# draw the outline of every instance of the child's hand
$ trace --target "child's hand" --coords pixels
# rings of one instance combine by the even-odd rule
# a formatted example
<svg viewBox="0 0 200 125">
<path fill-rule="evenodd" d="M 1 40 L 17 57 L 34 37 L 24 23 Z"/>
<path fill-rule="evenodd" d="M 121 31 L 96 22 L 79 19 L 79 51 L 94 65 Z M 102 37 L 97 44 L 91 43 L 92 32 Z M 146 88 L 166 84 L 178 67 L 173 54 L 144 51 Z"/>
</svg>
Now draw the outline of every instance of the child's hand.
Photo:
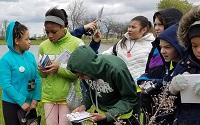
<svg viewBox="0 0 200 125">
<path fill-rule="evenodd" d="M 101 121 L 107 118 L 106 117 L 106 116 L 102 114 L 96 113 L 91 113 L 92 116 L 89 120 L 93 122 Z"/>
<path fill-rule="evenodd" d="M 96 43 L 97 41 L 97 43 L 101 41 L 101 32 L 97 30 L 94 34 L 92 38 Z"/>
<path fill-rule="evenodd" d="M 53 74 L 57 73 L 58 70 L 60 65 L 58 65 L 60 64 L 56 62 L 52 62 L 50 65 L 46 66 L 44 70 L 41 71 L 44 73 L 49 74 Z"/>
<path fill-rule="evenodd" d="M 84 26 L 85 31 L 90 31 L 90 29 L 93 33 L 96 29 L 97 27 L 97 21 L 96 20 L 94 21 L 89 23 L 85 25 Z"/>
<path fill-rule="evenodd" d="M 185 78 L 184 76 L 179 74 L 180 75 L 178 75 L 174 77 L 173 78 L 169 87 L 169 90 L 171 93 L 176 95 L 179 91 L 183 90 L 188 86 L 188 82 Z"/>
<path fill-rule="evenodd" d="M 35 100 L 32 100 L 30 108 L 33 109 L 31 108 L 36 108 L 37 107 L 37 103 L 39 103 Z"/>
<path fill-rule="evenodd" d="M 20 107 L 25 111 L 29 111 L 30 109 L 30 104 L 29 103 L 25 103 Z"/>
<path fill-rule="evenodd" d="M 83 105 L 82 105 L 78 107 L 71 112 L 81 112 L 86 110 L 85 106 Z"/>
</svg>

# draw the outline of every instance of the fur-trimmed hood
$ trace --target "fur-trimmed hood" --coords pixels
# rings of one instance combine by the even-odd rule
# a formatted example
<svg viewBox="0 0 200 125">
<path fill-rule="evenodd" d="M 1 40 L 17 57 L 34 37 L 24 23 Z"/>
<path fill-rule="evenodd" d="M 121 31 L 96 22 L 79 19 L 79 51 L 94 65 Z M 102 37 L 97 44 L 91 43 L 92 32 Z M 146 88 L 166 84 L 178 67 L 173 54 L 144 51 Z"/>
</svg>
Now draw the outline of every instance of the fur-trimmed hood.
<svg viewBox="0 0 200 125">
<path fill-rule="evenodd" d="M 196 6 L 194 7 L 188 12 L 184 15 L 180 21 L 177 36 L 178 34 L 178 37 L 180 44 L 184 46 L 186 48 L 190 47 L 189 46 L 189 44 L 191 44 L 189 39 L 188 36 L 188 31 L 191 25 L 196 21 L 200 20 L 200 6 Z"/>
</svg>

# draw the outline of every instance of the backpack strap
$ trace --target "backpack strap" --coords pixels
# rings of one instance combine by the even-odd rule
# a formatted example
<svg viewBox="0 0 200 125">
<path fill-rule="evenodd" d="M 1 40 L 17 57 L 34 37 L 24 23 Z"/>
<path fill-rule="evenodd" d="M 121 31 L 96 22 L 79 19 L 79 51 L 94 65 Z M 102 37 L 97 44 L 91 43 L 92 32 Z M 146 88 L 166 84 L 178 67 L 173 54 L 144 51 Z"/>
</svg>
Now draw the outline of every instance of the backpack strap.
<svg viewBox="0 0 200 125">
<path fill-rule="evenodd" d="M 113 55 L 117 56 L 117 54 L 116 47 L 118 42 L 113 45 L 113 50 L 112 51 Z"/>
</svg>

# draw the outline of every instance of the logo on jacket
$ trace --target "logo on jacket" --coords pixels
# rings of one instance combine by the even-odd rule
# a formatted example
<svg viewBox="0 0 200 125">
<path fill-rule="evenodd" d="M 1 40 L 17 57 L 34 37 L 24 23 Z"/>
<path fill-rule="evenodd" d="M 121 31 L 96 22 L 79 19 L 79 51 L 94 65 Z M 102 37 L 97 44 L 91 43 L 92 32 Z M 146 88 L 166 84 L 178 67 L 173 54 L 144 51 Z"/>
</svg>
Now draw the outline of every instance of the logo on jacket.
<svg viewBox="0 0 200 125">
<path fill-rule="evenodd" d="M 19 68 L 19 72 L 23 73 L 25 71 L 25 67 L 21 66 Z"/>
<path fill-rule="evenodd" d="M 98 94 L 99 97 L 101 97 L 100 93 L 110 93 L 114 91 L 114 89 L 110 87 L 109 83 L 105 82 L 103 81 L 105 80 L 99 79 L 95 81 L 91 80 L 86 80 L 87 84 L 89 85 L 92 90 L 96 90 Z"/>
</svg>

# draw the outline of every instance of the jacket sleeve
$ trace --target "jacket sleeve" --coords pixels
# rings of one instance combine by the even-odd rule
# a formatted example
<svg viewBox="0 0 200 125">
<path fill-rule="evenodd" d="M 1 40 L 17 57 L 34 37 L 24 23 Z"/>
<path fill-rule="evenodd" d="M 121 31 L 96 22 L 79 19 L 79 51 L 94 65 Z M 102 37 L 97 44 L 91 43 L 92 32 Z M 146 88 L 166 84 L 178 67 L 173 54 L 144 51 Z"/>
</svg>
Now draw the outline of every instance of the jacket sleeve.
<svg viewBox="0 0 200 125">
<path fill-rule="evenodd" d="M 91 35 L 91 33 L 87 32 L 84 28 L 84 26 L 82 26 L 78 28 L 71 32 L 72 35 L 79 38 L 82 38 L 82 35 Z"/>
<path fill-rule="evenodd" d="M 62 77 L 67 78 L 73 81 L 77 79 L 77 76 L 71 72 L 72 71 L 65 69 L 67 68 L 59 67 L 57 74 Z"/>
<path fill-rule="evenodd" d="M 133 112 L 137 112 L 139 108 L 138 105 L 138 100 L 136 92 L 136 86 L 127 68 L 122 70 L 117 72 L 117 70 L 115 73 L 113 72 L 111 77 L 113 78 L 113 82 L 115 83 L 117 90 L 115 91 L 119 91 L 120 95 L 121 95 L 121 99 L 111 107 L 114 107 L 110 109 L 106 112 L 106 114 L 107 121 L 113 120 L 112 116 L 115 117 L 119 116 L 120 115 L 128 113 L 133 110 Z"/>
<path fill-rule="evenodd" d="M 85 32 L 84 26 L 82 26 L 78 28 L 71 32 L 71 36 L 72 35 L 76 37 L 80 38 L 83 37 L 81 36 L 85 34 L 86 35 L 87 35 L 86 30 Z"/>
<path fill-rule="evenodd" d="M 140 87 L 144 85 L 145 83 L 146 85 L 144 86 L 148 86 L 141 89 L 145 89 L 142 91 L 145 91 L 145 94 L 154 95 L 154 94 L 158 94 L 160 91 L 161 87 L 163 87 L 163 79 L 157 79 L 149 78 L 147 73 L 144 74 L 143 74 L 137 79 L 137 83 Z"/>
<path fill-rule="evenodd" d="M 98 50 L 100 46 L 100 42 L 96 42 L 93 40 L 92 40 L 89 45 L 95 52 L 97 54 L 98 54 Z"/>
<path fill-rule="evenodd" d="M 82 26 L 78 28 L 71 32 L 72 35 L 76 37 L 81 38 L 83 34 L 88 35 L 90 35 L 85 31 L 84 26 Z M 97 54 L 98 52 L 98 50 L 100 46 L 100 42 L 96 43 L 98 42 L 95 42 L 92 40 L 89 45 Z"/>
<path fill-rule="evenodd" d="M 113 54 L 113 46 L 111 47 L 107 50 L 102 53 L 102 54 L 111 55 Z"/>
<path fill-rule="evenodd" d="M 41 99 L 41 79 L 39 75 L 39 71 L 37 69 L 37 64 L 34 58 L 35 66 L 35 89 L 33 95 L 33 100 L 35 100 L 40 101 Z"/>
<path fill-rule="evenodd" d="M 2 59 L 1 61 L 0 59 L 0 75 L 1 73 L 0 78 L 0 86 L 3 90 L 5 92 L 9 95 L 9 97 L 13 99 L 15 102 L 21 106 L 25 103 L 26 97 L 24 96 L 20 93 L 12 86 L 11 81 L 11 70 L 9 65 L 6 61 Z"/>
<path fill-rule="evenodd" d="M 92 96 L 90 93 L 90 90 L 88 89 L 90 89 L 85 80 L 82 80 L 81 83 L 81 88 L 83 100 L 82 104 L 83 102 L 83 105 L 85 105 L 87 111 L 91 106 L 92 104 L 91 98 L 92 99 L 91 95 Z"/>
</svg>

